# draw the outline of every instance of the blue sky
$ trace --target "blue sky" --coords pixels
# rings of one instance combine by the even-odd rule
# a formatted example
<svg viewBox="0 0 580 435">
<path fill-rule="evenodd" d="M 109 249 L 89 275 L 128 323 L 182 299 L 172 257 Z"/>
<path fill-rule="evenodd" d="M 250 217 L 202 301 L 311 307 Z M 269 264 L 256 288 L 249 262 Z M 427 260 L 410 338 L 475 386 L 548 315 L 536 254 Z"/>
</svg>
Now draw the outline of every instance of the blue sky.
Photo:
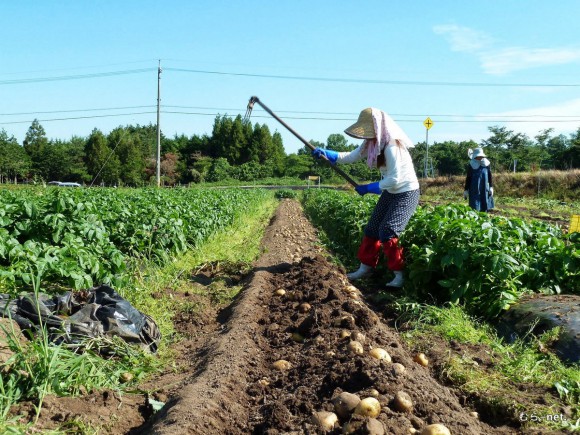
<svg viewBox="0 0 580 435">
<path fill-rule="evenodd" d="M 363 108 L 375 106 L 389 113 L 416 143 L 427 139 L 423 120 L 428 116 L 436 123 L 429 132 L 429 143 L 447 140 L 481 140 L 489 137 L 488 126 L 498 125 L 533 137 L 545 128 L 554 128 L 556 134 L 569 134 L 580 128 L 580 0 L 538 1 L 532 0 L 408 1 L 243 1 L 75 1 L 5 0 L 0 3 L 0 128 L 22 141 L 33 118 L 39 119 L 50 139 L 69 139 L 74 135 L 87 137 L 94 127 L 106 133 L 119 125 L 156 123 L 157 65 L 161 59 L 161 129 L 166 136 L 210 134 L 216 114 L 243 115 L 249 98 L 255 95 L 307 139 L 325 142 L 329 134 L 340 133 L 354 121 Z M 274 119 L 255 108 L 252 119 L 282 133 L 287 153 L 295 152 L 302 144 Z"/>
</svg>

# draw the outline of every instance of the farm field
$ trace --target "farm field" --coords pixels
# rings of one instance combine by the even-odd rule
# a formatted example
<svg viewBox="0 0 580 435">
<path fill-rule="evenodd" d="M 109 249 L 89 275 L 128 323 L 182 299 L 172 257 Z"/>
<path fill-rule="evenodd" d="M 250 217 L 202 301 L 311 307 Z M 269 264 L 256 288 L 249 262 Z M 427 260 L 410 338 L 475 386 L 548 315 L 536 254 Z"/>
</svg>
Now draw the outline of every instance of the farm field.
<svg viewBox="0 0 580 435">
<path fill-rule="evenodd" d="M 104 281 L 113 285 L 139 309 L 156 319 L 164 336 L 157 360 L 133 353 L 121 370 L 136 374 L 130 382 L 74 389 L 74 394 L 43 393 L 41 405 L 32 393 L 4 411 L 5 427 L 16 433 L 33 430 L 75 433 L 323 433 L 320 425 L 312 420 L 313 413 L 334 410 L 333 399 L 343 391 L 377 399 L 382 411 L 373 420 L 349 413 L 341 415 L 329 433 L 421 433 L 430 424 L 443 424 L 454 434 L 568 433 L 578 429 L 580 373 L 577 365 L 562 365 L 550 347 L 559 332 L 551 331 L 527 345 L 522 342 L 512 346 L 497 340 L 485 322 L 517 299 L 524 288 L 578 295 L 578 241 L 545 223 L 499 216 L 479 217 L 460 205 L 421 207 L 404 242 L 410 247 L 409 279 L 415 294 L 383 292 L 384 271 L 353 289 L 345 278 L 372 200 L 330 190 L 306 192 L 302 205 L 293 198 L 274 203 L 272 193 L 221 188 L 219 192 L 182 190 L 121 192 L 105 191 L 101 198 L 88 192 L 4 193 L 9 212 L 3 215 L 4 240 L 23 262 L 16 268 L 7 249 L 3 259 L 3 294 L 39 285 L 44 292 L 85 288 Z M 476 227 L 488 229 L 477 243 L 486 243 L 480 258 L 463 243 L 477 236 Z M 74 248 L 83 254 L 69 254 L 66 269 L 49 260 L 46 269 L 38 269 L 38 259 L 60 258 Z M 20 378 L 11 375 L 18 367 L 4 362 L 3 391 Z M 461 272 L 473 270 L 473 264 L 480 264 L 488 278 L 478 286 L 467 286 L 482 277 Z M 368 354 L 371 348 L 384 348 L 390 357 L 377 360 Z M 25 231 L 34 236 L 34 246 L 20 244 Z M 416 361 L 417 353 L 424 353 L 429 361 L 425 366 Z M 352 341 L 361 342 L 363 352 L 353 351 Z M 425 303 L 433 293 L 440 295 L 437 303 Z M 100 228 L 96 244 L 89 228 Z M 95 260 L 76 263 L 69 259 L 76 257 Z M 485 252 L 497 259 L 486 263 Z M 498 252 L 503 242 L 510 249 Z M 134 371 L 140 364 L 149 370 Z M 118 264 L 104 259 L 119 258 Z"/>
</svg>

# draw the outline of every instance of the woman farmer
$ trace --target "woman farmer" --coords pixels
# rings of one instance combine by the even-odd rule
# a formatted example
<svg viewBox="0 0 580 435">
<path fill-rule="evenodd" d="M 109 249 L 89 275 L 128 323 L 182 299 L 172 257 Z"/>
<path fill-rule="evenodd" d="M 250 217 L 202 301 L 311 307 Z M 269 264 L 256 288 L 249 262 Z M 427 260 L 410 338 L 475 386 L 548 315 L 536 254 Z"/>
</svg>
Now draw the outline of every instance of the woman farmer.
<svg viewBox="0 0 580 435">
<path fill-rule="evenodd" d="M 470 162 L 467 169 L 467 174 L 465 183 L 464 198 L 469 198 L 469 206 L 478 211 L 485 212 L 494 208 L 492 176 L 490 168 L 490 162 L 487 158 L 482 148 L 477 148 L 474 150 L 469 149 L 468 154 L 470 158 Z"/>
<path fill-rule="evenodd" d="M 389 115 L 375 108 L 367 108 L 361 112 L 356 123 L 346 129 L 345 133 L 354 138 L 363 139 L 363 143 L 351 152 L 338 152 L 317 148 L 311 153 L 319 159 L 323 154 L 332 164 L 341 163 L 352 163 L 364 158 L 370 168 L 378 167 L 382 177 L 381 181 L 355 187 L 360 196 L 369 193 L 381 195 L 364 230 L 364 236 L 357 255 L 361 263 L 357 271 L 347 274 L 350 280 L 357 280 L 370 275 L 378 263 L 381 247 L 387 260 L 387 268 L 395 273 L 394 279 L 386 285 L 392 287 L 402 287 L 404 262 L 403 255 L 403 248 L 399 245 L 398 240 L 418 205 L 419 197 L 419 185 L 409 151 L 414 145 L 408 137 Z"/>
</svg>

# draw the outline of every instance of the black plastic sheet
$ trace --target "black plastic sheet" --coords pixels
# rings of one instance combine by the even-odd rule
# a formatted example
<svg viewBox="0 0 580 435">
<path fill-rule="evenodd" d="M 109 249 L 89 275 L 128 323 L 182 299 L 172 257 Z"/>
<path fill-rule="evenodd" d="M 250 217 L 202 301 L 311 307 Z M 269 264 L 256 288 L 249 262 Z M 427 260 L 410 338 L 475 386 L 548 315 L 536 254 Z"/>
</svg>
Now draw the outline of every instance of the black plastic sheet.
<svg viewBox="0 0 580 435">
<path fill-rule="evenodd" d="M 50 295 L 29 293 L 16 298 L 5 294 L 0 294 L 0 314 L 5 317 L 10 317 L 17 322 L 22 330 L 34 334 L 42 324 L 47 328 L 50 340 L 58 344 L 63 343 L 81 345 L 87 338 L 106 337 L 119 337 L 128 343 L 135 344 L 153 353 L 157 351 L 158 345 L 161 335 L 158 327 L 151 317 L 139 311 L 110 287 L 103 285 L 86 291 L 76 292 L 68 292 L 58 295 Z"/>
</svg>

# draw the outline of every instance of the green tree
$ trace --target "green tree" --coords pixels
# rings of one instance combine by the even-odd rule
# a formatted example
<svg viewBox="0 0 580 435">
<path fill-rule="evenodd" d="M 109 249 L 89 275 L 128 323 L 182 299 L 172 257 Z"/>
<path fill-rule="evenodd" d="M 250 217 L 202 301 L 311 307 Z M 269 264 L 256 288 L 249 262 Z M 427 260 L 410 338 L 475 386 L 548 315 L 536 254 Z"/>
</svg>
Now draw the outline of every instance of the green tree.
<svg viewBox="0 0 580 435">
<path fill-rule="evenodd" d="M 107 139 L 100 130 L 94 129 L 87 140 L 85 147 L 85 162 L 88 174 L 90 175 L 93 184 L 117 185 L 119 183 L 120 169 L 120 162 L 118 157 L 109 147 L 107 143 Z"/>
<path fill-rule="evenodd" d="M 126 128 L 118 127 L 109 134 L 107 140 L 109 148 L 113 150 L 118 157 L 120 165 L 120 178 L 123 183 L 130 186 L 141 186 L 145 180 L 146 176 L 146 163 L 149 156 L 148 145 L 144 144 L 141 136 Z"/>
<path fill-rule="evenodd" d="M 210 168 L 207 175 L 207 181 L 212 182 L 222 181 L 230 178 L 231 166 L 225 158 L 221 157 L 220 158 L 214 159 Z"/>
<path fill-rule="evenodd" d="M 44 129 L 38 120 L 34 119 L 25 136 L 23 143 L 24 148 L 31 159 L 32 165 L 32 171 L 34 175 L 43 176 L 43 163 L 44 150 L 48 144 L 48 140 Z"/>
<path fill-rule="evenodd" d="M 344 135 L 340 134 L 332 134 L 328 136 L 326 144 L 326 149 L 332 150 L 340 152 L 344 152 L 353 150 L 357 146 L 353 145 L 350 145 Z"/>
<path fill-rule="evenodd" d="M 22 146 L 20 146 L 14 136 L 9 137 L 6 131 L 3 128 L 0 132 L 0 183 L 11 180 L 16 183 L 18 178 L 22 178 L 26 177 L 31 167 L 31 162 L 29 156 Z"/>
<path fill-rule="evenodd" d="M 570 135 L 570 144 L 569 148 L 565 151 L 564 156 L 565 163 L 570 169 L 575 168 L 580 168 L 580 126 L 576 131 L 576 132 Z"/>
<path fill-rule="evenodd" d="M 289 177 L 294 177 L 298 178 L 303 179 L 307 176 L 312 175 L 312 171 L 313 161 L 312 157 L 303 153 L 301 154 L 292 154 L 288 155 L 285 159 L 285 170 L 283 175 Z"/>
</svg>

